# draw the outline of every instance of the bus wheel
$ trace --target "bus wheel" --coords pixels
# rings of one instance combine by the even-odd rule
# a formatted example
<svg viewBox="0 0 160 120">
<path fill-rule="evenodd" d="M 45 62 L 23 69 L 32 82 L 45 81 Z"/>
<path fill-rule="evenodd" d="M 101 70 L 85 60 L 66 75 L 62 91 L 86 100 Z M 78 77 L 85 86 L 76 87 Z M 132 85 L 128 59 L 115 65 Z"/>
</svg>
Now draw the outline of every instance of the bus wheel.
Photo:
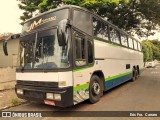
<svg viewBox="0 0 160 120">
<path fill-rule="evenodd" d="M 140 73 L 139 66 L 137 66 L 137 76 L 140 77 Z"/>
<path fill-rule="evenodd" d="M 138 69 L 134 70 L 137 72 L 135 74 L 136 80 L 139 76 Z"/>
<path fill-rule="evenodd" d="M 136 80 L 137 78 L 137 70 L 133 69 L 132 76 L 131 82 L 132 80 L 132 82 Z"/>
<path fill-rule="evenodd" d="M 91 103 L 95 103 L 99 101 L 102 94 L 102 86 L 100 78 L 96 75 L 93 75 L 91 78 L 91 80 L 89 88 L 89 100 Z"/>
</svg>

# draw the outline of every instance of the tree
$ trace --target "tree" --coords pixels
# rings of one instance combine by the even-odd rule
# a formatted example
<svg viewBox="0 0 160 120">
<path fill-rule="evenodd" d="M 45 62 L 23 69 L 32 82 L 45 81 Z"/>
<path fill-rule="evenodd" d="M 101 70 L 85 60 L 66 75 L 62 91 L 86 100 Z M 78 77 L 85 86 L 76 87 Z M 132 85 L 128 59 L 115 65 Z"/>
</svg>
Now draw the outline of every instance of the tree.
<svg viewBox="0 0 160 120">
<path fill-rule="evenodd" d="M 153 41 L 151 40 L 147 41 L 149 40 L 145 40 L 143 41 L 142 42 L 142 49 L 144 56 L 144 62 L 151 61 L 156 60 L 154 59 L 160 60 L 160 47 L 157 47 L 158 44 L 160 44 L 160 41 L 156 41 L 156 43 L 157 44 L 152 44 L 155 43 L 154 39 Z"/>
<path fill-rule="evenodd" d="M 159 12 L 160 10 L 160 0 L 23 0 L 19 6 L 20 9 L 24 10 L 23 16 L 21 16 L 22 24 L 24 24 L 24 21 L 34 16 L 35 11 L 38 11 L 39 13 L 44 12 L 62 5 L 66 4 L 70 4 L 79 6 L 84 7 L 98 14 L 104 18 L 111 22 L 120 28 L 130 33 L 135 32 L 140 36 L 147 37 L 154 34 L 152 31 L 154 29 L 159 29 L 155 26 L 160 25 L 160 20 L 159 22 L 160 16 Z"/>
<path fill-rule="evenodd" d="M 156 40 L 152 40 L 150 41 L 155 47 L 153 48 L 154 54 L 154 59 L 160 60 L 160 41 Z"/>
<path fill-rule="evenodd" d="M 32 17 L 33 17 L 35 11 L 38 10 L 38 5 L 43 1 L 41 0 L 21 0 L 21 4 L 19 4 L 19 8 L 22 10 L 24 10 L 23 14 L 20 18 L 22 21 L 21 25 L 23 25 L 25 21 Z"/>
<path fill-rule="evenodd" d="M 142 13 L 141 18 L 142 16 L 142 23 L 141 23 L 139 28 L 141 32 L 143 28 L 144 29 L 147 31 L 142 32 L 142 35 L 140 36 L 146 36 L 148 38 L 149 35 L 154 35 L 154 31 L 153 33 L 152 30 L 156 30 L 159 29 L 160 21 L 159 22 L 160 17 L 160 13 L 159 15 L 160 9 L 160 0 L 138 0 L 139 2 L 135 4 L 135 9 L 141 13 Z"/>
<path fill-rule="evenodd" d="M 147 47 L 147 46 L 143 40 L 142 45 L 142 49 L 144 57 L 144 62 L 147 62 L 149 58 L 149 51 Z"/>
</svg>

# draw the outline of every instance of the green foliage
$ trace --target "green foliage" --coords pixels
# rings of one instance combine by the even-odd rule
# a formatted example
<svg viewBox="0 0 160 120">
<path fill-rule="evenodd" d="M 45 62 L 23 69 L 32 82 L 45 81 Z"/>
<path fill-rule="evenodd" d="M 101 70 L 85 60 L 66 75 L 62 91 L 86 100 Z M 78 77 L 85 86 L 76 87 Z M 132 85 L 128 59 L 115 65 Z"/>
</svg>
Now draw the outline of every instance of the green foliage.
<svg viewBox="0 0 160 120">
<path fill-rule="evenodd" d="M 25 21 L 30 18 L 33 17 L 34 12 L 37 10 L 41 13 L 57 7 L 60 6 L 68 4 L 84 7 L 98 14 L 104 18 L 111 22 L 120 28 L 125 30 L 130 33 L 135 30 L 137 34 L 142 37 L 146 37 L 155 34 L 151 31 L 154 29 L 159 29 L 155 27 L 157 26 L 155 25 L 160 25 L 160 20 L 159 22 L 160 16 L 159 12 L 160 10 L 160 0 L 26 0 L 26 2 L 21 2 L 21 4 L 19 4 L 19 8 L 25 11 L 24 12 L 23 14 L 20 18 L 23 22 L 20 24 L 24 24 L 24 20 Z"/>
<path fill-rule="evenodd" d="M 12 105 L 16 105 L 20 104 L 20 100 L 18 98 L 15 98 L 11 99 L 11 101 Z"/>
<path fill-rule="evenodd" d="M 143 41 L 142 42 L 142 48 L 144 56 L 144 62 L 151 61 L 156 60 L 154 59 L 160 60 L 160 41 L 156 40 L 148 40 L 150 41 L 145 40 Z"/>
</svg>

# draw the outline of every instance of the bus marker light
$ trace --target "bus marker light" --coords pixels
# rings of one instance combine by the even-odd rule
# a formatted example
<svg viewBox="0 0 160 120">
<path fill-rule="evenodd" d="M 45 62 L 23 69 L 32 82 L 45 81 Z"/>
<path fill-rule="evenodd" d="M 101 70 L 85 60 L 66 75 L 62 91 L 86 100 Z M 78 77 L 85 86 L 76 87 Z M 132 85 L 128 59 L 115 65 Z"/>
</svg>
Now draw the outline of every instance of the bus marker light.
<svg viewBox="0 0 160 120">
<path fill-rule="evenodd" d="M 54 101 L 44 100 L 44 102 L 45 104 L 55 106 L 55 105 Z"/>
<path fill-rule="evenodd" d="M 46 93 L 46 99 L 48 99 L 53 100 L 54 98 L 53 93 Z"/>
</svg>

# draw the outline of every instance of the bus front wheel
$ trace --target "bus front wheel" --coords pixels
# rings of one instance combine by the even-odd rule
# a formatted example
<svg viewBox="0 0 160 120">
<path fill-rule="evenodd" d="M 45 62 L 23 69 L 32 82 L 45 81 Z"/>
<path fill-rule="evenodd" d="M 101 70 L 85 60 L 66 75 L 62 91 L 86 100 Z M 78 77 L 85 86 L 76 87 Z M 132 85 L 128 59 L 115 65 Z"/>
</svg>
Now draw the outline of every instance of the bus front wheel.
<svg viewBox="0 0 160 120">
<path fill-rule="evenodd" d="M 90 84 L 89 87 L 89 100 L 91 103 L 95 103 L 99 101 L 103 91 L 102 90 L 102 86 L 100 78 L 96 75 L 93 75 L 91 78 Z"/>
</svg>

